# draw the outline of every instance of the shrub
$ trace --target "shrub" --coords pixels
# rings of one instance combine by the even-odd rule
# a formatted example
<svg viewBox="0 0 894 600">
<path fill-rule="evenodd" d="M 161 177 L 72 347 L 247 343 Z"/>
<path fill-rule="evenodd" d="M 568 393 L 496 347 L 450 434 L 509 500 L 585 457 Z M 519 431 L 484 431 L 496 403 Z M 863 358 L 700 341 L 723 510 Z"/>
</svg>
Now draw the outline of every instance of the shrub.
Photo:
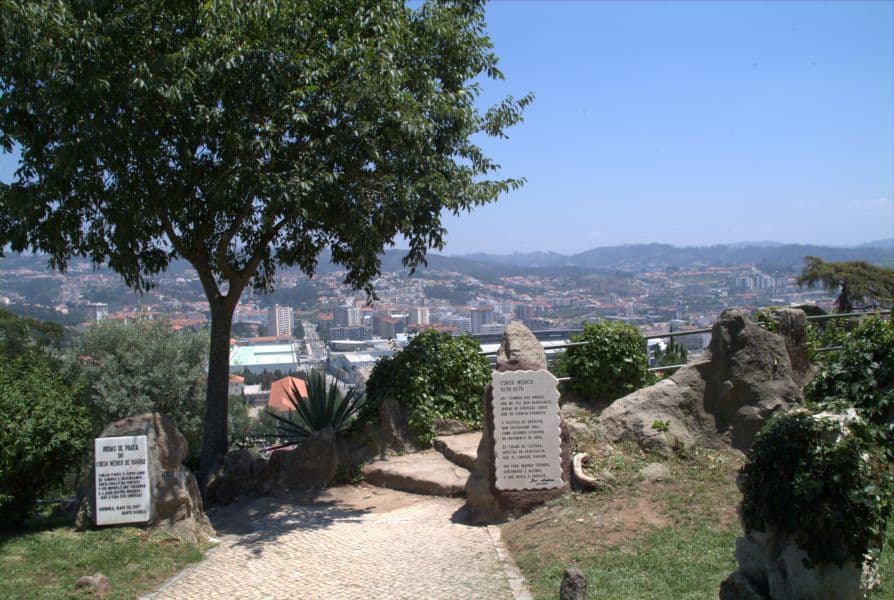
<svg viewBox="0 0 894 600">
<path fill-rule="evenodd" d="M 193 452 L 197 451 L 202 432 L 205 403 L 205 390 L 208 341 L 206 335 L 188 331 L 172 332 L 168 320 L 146 320 L 128 324 L 104 321 L 89 328 L 76 345 L 75 354 L 90 383 L 93 402 L 103 425 L 116 420 L 141 413 L 158 411 L 171 418 L 187 439 Z"/>
<path fill-rule="evenodd" d="M 480 355 L 480 344 L 468 336 L 456 337 L 429 329 L 415 336 L 405 348 L 391 357 L 380 360 L 374 368 L 367 383 L 368 406 L 365 412 L 366 418 L 376 418 L 379 405 L 389 397 L 406 409 L 411 432 L 416 442 L 426 446 L 434 438 L 436 421 L 444 419 L 457 419 L 470 428 L 480 428 L 482 417 L 482 392 L 490 380 L 491 368 L 487 359 Z"/>
<path fill-rule="evenodd" d="M 869 424 L 876 441 L 886 447 L 890 459 L 894 456 L 894 423 L 890 420 L 894 411 L 894 323 L 875 316 L 862 319 L 850 332 L 839 338 L 842 346 L 832 360 L 823 366 L 805 390 L 807 400 L 823 406 L 834 406 L 843 402 L 853 405 Z"/>
<path fill-rule="evenodd" d="M 842 564 L 850 559 L 861 565 L 867 552 L 877 553 L 881 551 L 886 522 L 891 510 L 891 482 L 883 455 L 878 450 L 862 421 L 853 422 L 844 427 L 838 421 L 827 418 L 815 418 L 812 412 L 802 409 L 772 418 L 756 437 L 740 474 L 739 484 L 743 494 L 741 514 L 745 532 L 774 530 L 790 536 L 806 551 L 811 562 Z"/>
<path fill-rule="evenodd" d="M 280 415 L 268 409 L 268 414 L 278 421 L 278 433 L 274 436 L 287 442 L 274 447 L 280 448 L 298 444 L 313 433 L 329 427 L 336 433 L 346 432 L 351 428 L 357 415 L 365 403 L 365 395 L 355 387 L 349 388 L 345 394 L 341 393 L 336 383 L 328 383 L 324 371 L 311 371 L 307 379 L 307 395 L 303 396 L 295 384 L 285 393 L 294 409 L 285 415 Z"/>
<path fill-rule="evenodd" d="M 92 426 L 89 410 L 82 401 L 80 385 L 61 373 L 57 362 L 35 350 L 14 358 L 0 357 L 0 526 L 18 525 L 26 518 L 39 497 L 61 482 L 66 471 L 77 464 L 91 440 Z"/>
<path fill-rule="evenodd" d="M 612 401 L 653 382 L 655 377 L 648 371 L 645 340 L 637 328 L 631 325 L 615 321 L 601 321 L 585 324 L 581 333 L 572 336 L 571 342 L 585 342 L 585 345 L 570 347 L 558 360 L 557 370 L 571 378 L 567 385 L 569 389 L 595 400 Z"/>
</svg>

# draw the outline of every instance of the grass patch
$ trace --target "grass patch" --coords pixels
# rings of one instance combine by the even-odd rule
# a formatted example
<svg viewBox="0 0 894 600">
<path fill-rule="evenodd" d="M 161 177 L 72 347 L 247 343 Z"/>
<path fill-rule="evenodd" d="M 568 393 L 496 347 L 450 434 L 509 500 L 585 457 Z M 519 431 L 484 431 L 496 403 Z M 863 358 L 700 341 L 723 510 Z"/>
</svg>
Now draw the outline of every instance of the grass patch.
<svg viewBox="0 0 894 600">
<path fill-rule="evenodd" d="M 88 598 L 89 594 L 74 590 L 74 583 L 82 576 L 101 572 L 108 577 L 112 588 L 111 598 L 118 599 L 136 598 L 172 576 L 188 564 L 202 560 L 203 549 L 163 534 L 149 535 L 143 530 L 131 527 L 108 528 L 94 531 L 77 532 L 69 522 L 39 520 L 31 523 L 25 532 L 0 533 L 0 598 L 15 600 Z"/>
<path fill-rule="evenodd" d="M 584 571 L 588 582 L 588 598 L 625 599 L 659 598 L 699 599 L 716 597 L 721 582 L 736 566 L 731 554 L 737 532 L 733 528 L 721 529 L 703 525 L 699 527 L 685 529 L 666 527 L 645 533 L 628 540 L 628 544 L 596 552 L 579 552 L 572 562 L 556 562 L 553 557 L 540 556 L 533 552 L 524 552 L 517 557 L 519 568 L 525 573 L 528 585 L 535 598 L 556 598 L 566 566 L 575 564 Z"/>
<path fill-rule="evenodd" d="M 722 581 L 737 567 L 734 558 L 735 538 L 742 534 L 735 510 L 741 496 L 735 485 L 735 477 L 744 460 L 740 453 L 720 449 L 688 448 L 684 455 L 663 459 L 672 476 L 665 482 L 645 482 L 638 474 L 643 465 L 661 460 L 630 445 L 581 441 L 575 450 L 591 453 L 590 472 L 611 483 L 605 490 L 590 494 L 571 493 L 503 527 L 503 537 L 525 577 L 533 596 L 538 599 L 556 599 L 565 567 L 577 566 L 586 574 L 589 599 L 617 600 L 651 598 L 695 599 L 716 598 Z M 894 525 L 892 521 L 881 563 L 882 584 L 871 600 L 894 600 Z"/>
</svg>

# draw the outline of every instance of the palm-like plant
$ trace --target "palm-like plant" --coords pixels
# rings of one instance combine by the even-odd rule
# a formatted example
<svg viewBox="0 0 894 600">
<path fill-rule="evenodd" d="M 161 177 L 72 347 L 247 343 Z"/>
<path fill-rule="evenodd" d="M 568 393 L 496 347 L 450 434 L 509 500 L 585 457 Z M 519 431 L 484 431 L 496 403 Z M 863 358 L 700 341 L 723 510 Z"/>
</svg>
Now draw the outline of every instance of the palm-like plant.
<svg viewBox="0 0 894 600">
<path fill-rule="evenodd" d="M 355 386 L 349 388 L 343 396 L 338 388 L 337 381 L 328 383 L 324 371 L 317 370 L 311 372 L 307 379 L 307 397 L 303 396 L 294 382 L 286 394 L 294 409 L 284 416 L 268 410 L 267 412 L 278 421 L 278 433 L 268 437 L 275 437 L 285 442 L 266 449 L 271 450 L 298 445 L 315 432 L 330 427 L 337 433 L 347 431 L 352 424 L 355 416 L 366 401 L 365 394 Z"/>
</svg>

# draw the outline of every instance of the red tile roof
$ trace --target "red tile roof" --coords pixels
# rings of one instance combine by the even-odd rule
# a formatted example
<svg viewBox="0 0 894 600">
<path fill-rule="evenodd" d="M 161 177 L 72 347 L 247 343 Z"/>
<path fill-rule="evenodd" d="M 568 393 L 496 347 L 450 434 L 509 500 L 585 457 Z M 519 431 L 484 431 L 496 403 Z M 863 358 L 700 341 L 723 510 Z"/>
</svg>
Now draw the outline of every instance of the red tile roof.
<svg viewBox="0 0 894 600">
<path fill-rule="evenodd" d="M 292 389 L 293 382 L 298 389 L 299 394 L 303 397 L 307 398 L 307 388 L 303 379 L 292 377 L 285 377 L 272 382 L 267 406 L 271 409 L 282 412 L 287 412 L 295 409 L 289 399 Z"/>
</svg>

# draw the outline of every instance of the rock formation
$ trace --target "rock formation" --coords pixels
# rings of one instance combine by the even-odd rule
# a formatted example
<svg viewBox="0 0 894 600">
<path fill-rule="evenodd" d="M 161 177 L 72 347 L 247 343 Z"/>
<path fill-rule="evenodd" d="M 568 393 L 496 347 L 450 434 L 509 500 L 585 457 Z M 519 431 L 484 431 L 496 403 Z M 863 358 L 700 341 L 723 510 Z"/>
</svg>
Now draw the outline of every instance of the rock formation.
<svg viewBox="0 0 894 600">
<path fill-rule="evenodd" d="M 749 448 L 754 437 L 769 417 L 803 401 L 801 388 L 814 374 L 806 359 L 806 320 L 802 311 L 787 309 L 778 311 L 779 333 L 770 332 L 754 324 L 740 309 L 726 309 L 713 327 L 711 341 L 705 358 L 689 364 L 655 385 L 637 391 L 617 400 L 601 413 L 599 421 L 602 433 L 611 441 L 634 440 L 640 447 L 667 454 L 675 445 L 697 443 L 710 446 L 726 443 L 743 451 Z M 656 421 L 667 422 L 660 427 L 653 427 Z"/>
</svg>

